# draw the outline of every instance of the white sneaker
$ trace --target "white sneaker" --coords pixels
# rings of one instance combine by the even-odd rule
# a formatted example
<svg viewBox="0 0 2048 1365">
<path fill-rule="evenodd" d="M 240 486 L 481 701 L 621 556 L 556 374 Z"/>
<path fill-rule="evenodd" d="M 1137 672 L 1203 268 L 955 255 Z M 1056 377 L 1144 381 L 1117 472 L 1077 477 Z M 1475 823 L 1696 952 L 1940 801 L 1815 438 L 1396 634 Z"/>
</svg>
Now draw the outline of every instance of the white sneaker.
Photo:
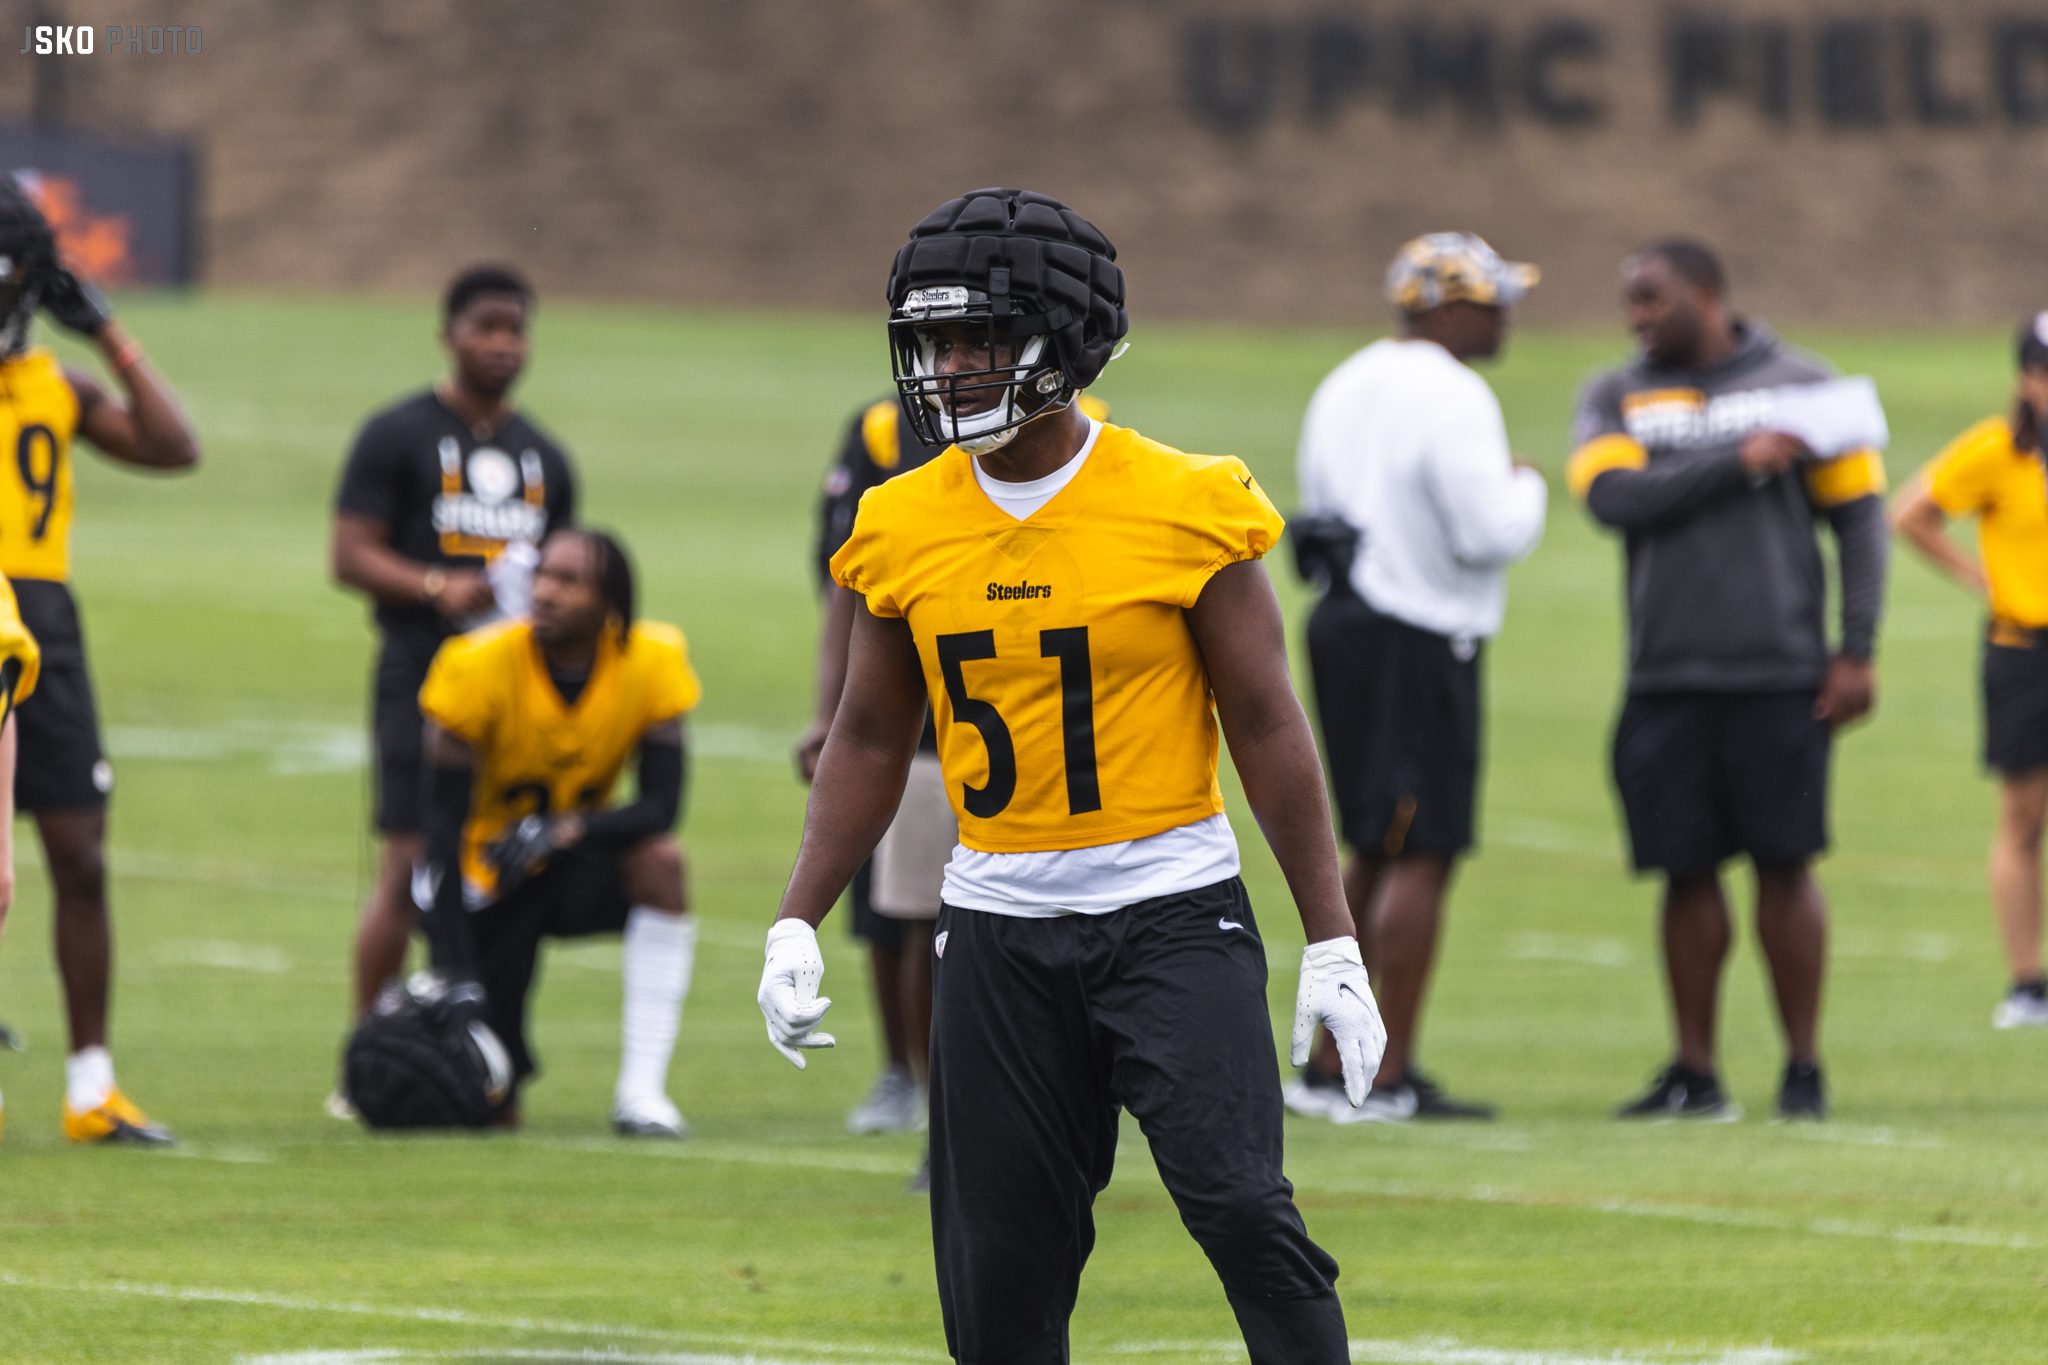
<svg viewBox="0 0 2048 1365">
<path fill-rule="evenodd" d="M 1994 1009 L 1993 1028 L 2003 1030 L 2030 1027 L 2048 1027 L 2048 999 L 2016 988 Z"/>
<path fill-rule="evenodd" d="M 880 1133 L 918 1131 L 925 1126 L 925 1099 L 913 1075 L 907 1069 L 891 1067 L 879 1077 L 866 1098 L 848 1114 L 845 1124 L 851 1133 L 860 1135 Z"/>
<path fill-rule="evenodd" d="M 611 1115 L 612 1126 L 617 1134 L 625 1137 L 681 1140 L 690 1136 L 691 1129 L 674 1104 L 664 1094 L 615 1099 Z"/>
<path fill-rule="evenodd" d="M 1414 1120 L 1419 1109 L 1419 1097 L 1414 1087 L 1404 1084 L 1388 1087 L 1374 1086 L 1360 1106 L 1352 1108 L 1347 1104 L 1333 1116 L 1338 1124 L 1387 1123 L 1405 1124 Z"/>
<path fill-rule="evenodd" d="M 1304 1117 L 1341 1121 L 1341 1116 L 1351 1111 L 1348 1101 L 1341 1084 L 1314 1084 L 1298 1074 L 1283 1085 L 1283 1103 L 1288 1110 Z"/>
</svg>

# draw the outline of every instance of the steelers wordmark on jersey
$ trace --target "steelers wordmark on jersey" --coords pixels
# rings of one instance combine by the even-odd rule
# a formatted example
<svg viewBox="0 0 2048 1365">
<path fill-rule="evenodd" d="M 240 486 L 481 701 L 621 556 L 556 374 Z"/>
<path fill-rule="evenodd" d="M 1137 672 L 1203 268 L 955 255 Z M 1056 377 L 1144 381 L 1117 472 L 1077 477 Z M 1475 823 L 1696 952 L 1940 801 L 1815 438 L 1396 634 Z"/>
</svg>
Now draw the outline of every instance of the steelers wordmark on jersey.
<svg viewBox="0 0 2048 1365">
<path fill-rule="evenodd" d="M 421 713 L 475 750 L 474 794 L 463 836 L 463 873 L 470 890 L 487 901 L 496 892 L 497 878 L 485 850 L 527 815 L 596 811 L 606 803 L 625 763 L 647 730 L 683 715 L 697 705 L 702 693 L 681 632 L 671 625 L 636 622 L 623 644 L 608 630 L 601 639 L 592 675 L 573 704 L 566 704 L 547 671 L 530 624 L 521 619 L 448 640 L 437 653 L 420 696 Z"/>
<path fill-rule="evenodd" d="M 1018 522 L 981 492 L 969 456 L 957 448 L 866 493 L 850 539 L 831 560 L 834 579 L 864 596 L 874 615 L 906 619 L 917 647 L 938 725 L 940 753 L 964 845 L 983 852 L 1036 851 L 1093 846 L 1159 833 L 1222 811 L 1216 776 L 1218 736 L 1207 676 L 1184 614 L 1218 568 L 1262 555 L 1278 541 L 1285 523 L 1239 459 L 1181 452 L 1106 424 L 1073 481 L 1030 518 Z"/>
</svg>

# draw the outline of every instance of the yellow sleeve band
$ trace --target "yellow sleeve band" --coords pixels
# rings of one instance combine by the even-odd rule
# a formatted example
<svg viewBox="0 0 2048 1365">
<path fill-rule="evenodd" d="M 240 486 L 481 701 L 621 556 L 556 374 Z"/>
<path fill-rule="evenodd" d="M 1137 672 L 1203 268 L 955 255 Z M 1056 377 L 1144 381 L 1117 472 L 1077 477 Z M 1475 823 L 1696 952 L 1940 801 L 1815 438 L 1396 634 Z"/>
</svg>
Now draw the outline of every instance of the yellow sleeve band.
<svg viewBox="0 0 2048 1365">
<path fill-rule="evenodd" d="M 896 401 L 882 401 L 871 406 L 862 414 L 861 425 L 863 440 L 870 457 L 878 469 L 893 470 L 900 461 L 899 407 Z"/>
<path fill-rule="evenodd" d="M 1864 449 L 1835 458 L 1814 463 L 1805 469 L 1804 478 L 1810 497 L 1821 509 L 1837 507 L 1864 497 L 1882 495 L 1887 489 L 1888 483 L 1882 458 L 1876 450 Z"/>
<path fill-rule="evenodd" d="M 1618 469 L 1643 469 L 1648 463 L 1647 451 L 1638 443 L 1625 435 L 1614 433 L 1596 438 L 1579 448 L 1570 458 L 1567 468 L 1567 484 L 1574 497 L 1583 500 L 1588 494 L 1592 485 L 1601 474 Z"/>
</svg>

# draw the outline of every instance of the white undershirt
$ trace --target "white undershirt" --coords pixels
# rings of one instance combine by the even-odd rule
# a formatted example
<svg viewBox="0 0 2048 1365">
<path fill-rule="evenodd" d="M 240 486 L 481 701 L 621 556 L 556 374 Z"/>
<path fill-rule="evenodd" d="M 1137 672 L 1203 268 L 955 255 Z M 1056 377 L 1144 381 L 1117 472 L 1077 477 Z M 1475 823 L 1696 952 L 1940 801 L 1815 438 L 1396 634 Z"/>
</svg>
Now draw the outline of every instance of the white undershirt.
<svg viewBox="0 0 2048 1365">
<path fill-rule="evenodd" d="M 1074 479 L 1089 456 L 1101 432 L 1101 423 L 1084 415 L 1089 429 L 1083 444 L 1070 459 L 1052 472 L 1038 479 L 1021 482 L 1012 482 L 995 479 L 984 470 L 978 457 L 970 457 L 976 481 L 986 495 L 1003 511 L 1018 521 L 1026 520 L 1042 508 Z"/>
<path fill-rule="evenodd" d="M 1240 869 L 1238 846 L 1226 816 L 1220 813 L 1154 835 L 1085 848 L 1017 853 L 990 853 L 956 845 L 945 872 L 941 899 L 950 906 L 1024 918 L 1051 918 L 1074 914 L 1107 914 L 1144 900 L 1194 890 L 1236 876 Z M 994 479 L 974 460 L 976 482 L 996 506 L 1021 522 L 1048 504 L 1078 473 L 1100 435 L 1101 424 L 1090 418 L 1088 435 L 1076 455 L 1048 476 L 1019 484 Z"/>
</svg>

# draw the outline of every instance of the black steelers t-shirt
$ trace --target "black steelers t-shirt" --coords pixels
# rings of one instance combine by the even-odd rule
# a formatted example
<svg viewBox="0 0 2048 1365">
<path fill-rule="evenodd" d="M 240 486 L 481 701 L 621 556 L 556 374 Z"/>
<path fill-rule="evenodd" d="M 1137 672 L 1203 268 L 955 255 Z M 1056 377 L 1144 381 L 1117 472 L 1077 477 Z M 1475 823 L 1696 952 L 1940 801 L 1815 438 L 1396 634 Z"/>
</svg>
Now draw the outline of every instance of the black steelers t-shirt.
<svg viewBox="0 0 2048 1365">
<path fill-rule="evenodd" d="M 478 568 L 511 541 L 539 544 L 551 530 L 571 523 L 575 507 L 574 475 L 566 452 L 548 435 L 516 411 L 482 439 L 432 389 L 399 402 L 371 417 L 359 432 L 347 460 L 336 501 L 336 510 L 383 522 L 389 529 L 388 545 L 415 561 L 455 568 Z M 449 630 L 432 605 L 379 602 L 374 616 L 389 645 L 415 647 L 431 654 Z"/>
</svg>

